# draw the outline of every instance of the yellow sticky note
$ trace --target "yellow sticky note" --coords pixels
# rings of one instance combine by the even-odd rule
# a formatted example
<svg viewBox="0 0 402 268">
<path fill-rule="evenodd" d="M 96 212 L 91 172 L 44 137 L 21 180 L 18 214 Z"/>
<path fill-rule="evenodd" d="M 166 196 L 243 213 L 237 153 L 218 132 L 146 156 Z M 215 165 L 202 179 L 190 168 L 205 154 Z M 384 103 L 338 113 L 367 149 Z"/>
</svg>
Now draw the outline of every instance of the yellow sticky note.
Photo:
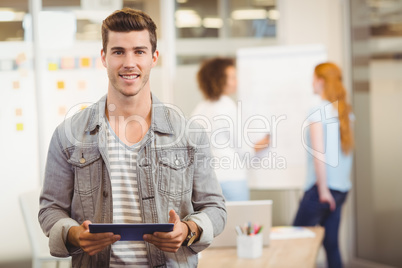
<svg viewBox="0 0 402 268">
<path fill-rule="evenodd" d="M 18 81 L 13 81 L 13 89 L 19 89 L 20 87 L 20 82 Z"/>
<path fill-rule="evenodd" d="M 22 109 L 21 108 L 17 108 L 15 111 L 16 116 L 22 116 Z"/>
<path fill-rule="evenodd" d="M 51 71 L 56 71 L 58 69 L 58 65 L 55 63 L 50 62 L 49 64 L 48 62 L 48 70 Z"/>
<path fill-rule="evenodd" d="M 64 81 L 57 81 L 57 89 L 61 90 L 65 89 L 65 85 Z"/>
<path fill-rule="evenodd" d="M 80 109 L 83 110 L 87 108 L 89 106 L 85 105 L 81 105 Z"/>
<path fill-rule="evenodd" d="M 82 58 L 80 60 L 80 67 L 83 68 L 87 68 L 91 66 L 91 59 L 86 57 Z"/>
<path fill-rule="evenodd" d="M 23 131 L 24 125 L 23 127 L 23 123 L 17 123 L 16 126 L 16 130 L 19 131 Z"/>
</svg>

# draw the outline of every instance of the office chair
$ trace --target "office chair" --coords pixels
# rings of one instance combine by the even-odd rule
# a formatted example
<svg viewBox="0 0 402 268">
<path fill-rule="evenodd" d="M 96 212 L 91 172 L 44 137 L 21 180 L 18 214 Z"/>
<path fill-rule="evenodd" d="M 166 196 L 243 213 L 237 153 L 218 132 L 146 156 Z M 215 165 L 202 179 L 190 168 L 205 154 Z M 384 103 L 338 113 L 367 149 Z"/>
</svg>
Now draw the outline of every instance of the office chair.
<svg viewBox="0 0 402 268">
<path fill-rule="evenodd" d="M 48 244 L 49 240 L 43 233 L 38 221 L 39 201 L 40 189 L 36 189 L 36 190 L 24 193 L 19 196 L 20 204 L 24 220 L 27 230 L 29 237 L 32 253 L 32 268 L 41 268 L 43 262 L 49 262 L 51 261 L 56 262 L 56 267 L 59 267 L 60 262 L 71 262 L 71 258 L 60 258 L 54 257 L 50 255 L 49 250 Z"/>
</svg>

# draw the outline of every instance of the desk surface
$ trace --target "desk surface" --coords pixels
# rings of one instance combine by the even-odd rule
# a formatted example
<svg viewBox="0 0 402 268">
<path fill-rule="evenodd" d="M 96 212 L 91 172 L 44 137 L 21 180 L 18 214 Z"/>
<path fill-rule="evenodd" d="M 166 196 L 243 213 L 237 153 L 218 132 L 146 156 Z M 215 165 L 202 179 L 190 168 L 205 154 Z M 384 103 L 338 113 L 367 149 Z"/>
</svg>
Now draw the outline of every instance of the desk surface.
<svg viewBox="0 0 402 268">
<path fill-rule="evenodd" d="M 237 257 L 237 252 L 235 247 L 219 248 L 210 248 L 202 251 L 198 267 L 201 268 L 212 268 L 243 267 L 251 268 L 255 267 L 282 268 L 292 268 L 296 267 L 301 268 L 310 268 L 315 266 L 318 250 L 320 247 L 324 234 L 324 229 L 321 227 L 307 227 L 317 235 L 313 238 L 302 238 L 282 240 L 271 240 L 270 246 L 263 248 L 262 257 L 254 259 L 241 259 Z"/>
</svg>

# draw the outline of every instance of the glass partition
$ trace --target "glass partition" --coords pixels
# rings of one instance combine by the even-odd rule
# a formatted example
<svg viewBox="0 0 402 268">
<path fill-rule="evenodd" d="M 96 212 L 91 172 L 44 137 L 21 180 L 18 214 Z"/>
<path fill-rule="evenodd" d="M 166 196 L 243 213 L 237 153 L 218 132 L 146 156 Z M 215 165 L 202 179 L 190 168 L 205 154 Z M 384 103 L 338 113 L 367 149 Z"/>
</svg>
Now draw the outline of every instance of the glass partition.
<svg viewBox="0 0 402 268">
<path fill-rule="evenodd" d="M 178 38 L 222 38 L 226 37 L 235 38 L 263 38 L 276 36 L 276 23 L 279 18 L 279 12 L 276 8 L 276 0 L 207 0 L 203 1 L 191 0 L 176 0 L 175 24 Z"/>
<path fill-rule="evenodd" d="M 402 236 L 402 196 L 400 192 L 402 185 L 401 175 L 402 171 L 402 144 L 401 140 L 402 128 L 400 102 L 402 98 L 402 64 L 401 60 L 402 50 L 402 1 L 368 0 L 356 0 L 350 1 L 352 37 L 353 106 L 356 117 L 356 124 L 355 185 L 354 189 L 356 206 L 356 254 L 358 258 L 395 267 L 402 267 L 402 256 L 400 251 Z"/>
</svg>

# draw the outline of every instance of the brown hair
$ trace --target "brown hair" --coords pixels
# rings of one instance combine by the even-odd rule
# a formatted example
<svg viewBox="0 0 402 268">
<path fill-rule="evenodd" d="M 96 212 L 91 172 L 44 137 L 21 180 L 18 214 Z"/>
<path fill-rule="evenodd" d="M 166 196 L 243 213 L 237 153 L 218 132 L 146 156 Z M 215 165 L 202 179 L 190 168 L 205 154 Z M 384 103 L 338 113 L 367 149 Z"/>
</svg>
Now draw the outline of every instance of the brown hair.
<svg viewBox="0 0 402 268">
<path fill-rule="evenodd" d="M 235 60 L 231 58 L 213 58 L 203 62 L 198 72 L 197 77 L 199 87 L 205 98 L 211 100 L 217 100 L 222 94 L 227 80 L 226 69 L 231 66 L 235 67 Z"/>
<path fill-rule="evenodd" d="M 109 31 L 120 32 L 140 31 L 144 30 L 148 30 L 152 47 L 152 54 L 156 51 L 157 41 L 156 28 L 157 28 L 151 17 L 142 11 L 129 8 L 126 7 L 120 10 L 117 10 L 110 15 L 103 21 L 102 26 L 102 35 L 103 49 L 106 54 L 108 39 L 108 35 Z"/>
<path fill-rule="evenodd" d="M 342 76 L 340 68 L 334 63 L 326 62 L 316 66 L 315 71 L 316 76 L 324 80 L 324 98 L 328 100 L 329 102 L 334 103 L 335 109 L 337 107 L 340 125 L 341 146 L 342 150 L 345 154 L 349 153 L 352 149 L 354 144 L 353 135 L 350 123 L 350 119 L 349 117 L 351 110 L 351 106 L 347 103 L 346 96 L 346 91 L 342 83 Z"/>
</svg>

